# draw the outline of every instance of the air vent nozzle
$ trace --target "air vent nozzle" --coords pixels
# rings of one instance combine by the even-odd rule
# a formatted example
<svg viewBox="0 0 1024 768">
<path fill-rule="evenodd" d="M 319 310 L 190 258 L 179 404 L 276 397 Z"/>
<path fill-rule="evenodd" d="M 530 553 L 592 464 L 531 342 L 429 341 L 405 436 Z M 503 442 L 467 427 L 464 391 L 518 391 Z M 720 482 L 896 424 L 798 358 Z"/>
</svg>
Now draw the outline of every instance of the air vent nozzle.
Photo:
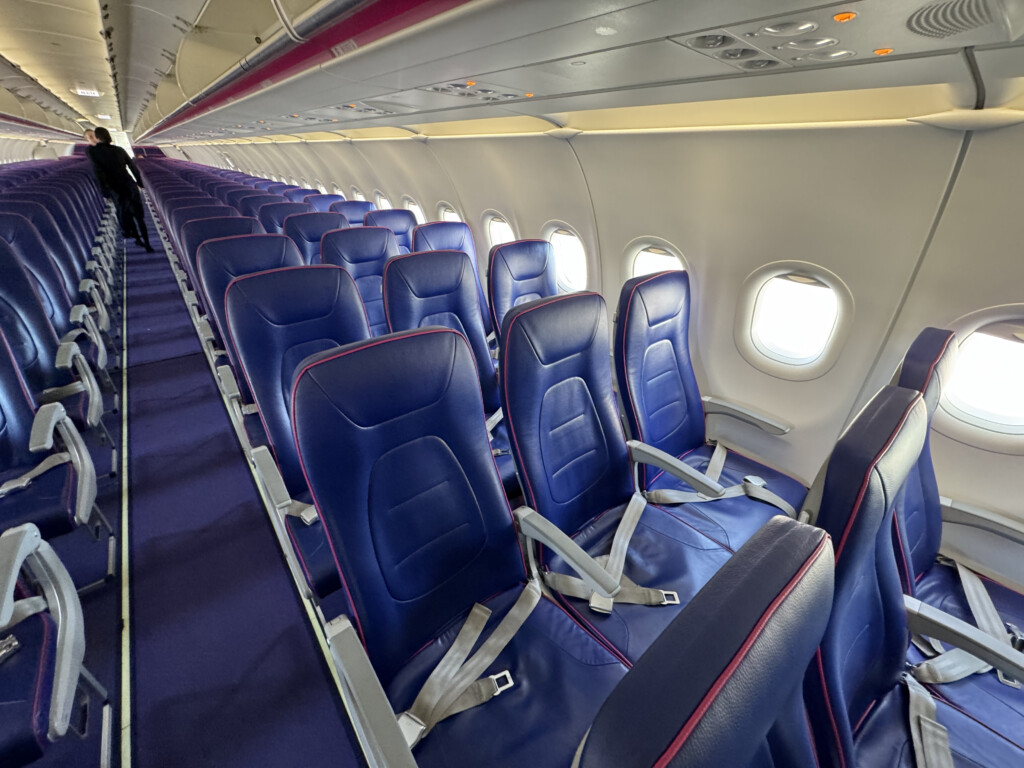
<svg viewBox="0 0 1024 768">
<path fill-rule="evenodd" d="M 993 14 L 988 0 L 949 0 L 948 2 L 934 3 L 923 7 L 911 14 L 906 23 L 910 31 L 926 37 L 942 39 L 960 34 L 991 24 L 996 20 Z"/>
</svg>

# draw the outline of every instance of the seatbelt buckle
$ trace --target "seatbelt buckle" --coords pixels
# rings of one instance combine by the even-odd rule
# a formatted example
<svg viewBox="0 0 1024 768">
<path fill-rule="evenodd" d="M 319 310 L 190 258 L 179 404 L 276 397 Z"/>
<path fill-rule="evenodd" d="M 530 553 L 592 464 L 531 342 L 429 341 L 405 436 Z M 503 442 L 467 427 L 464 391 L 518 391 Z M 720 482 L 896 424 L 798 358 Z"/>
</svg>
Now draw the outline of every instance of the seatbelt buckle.
<svg viewBox="0 0 1024 768">
<path fill-rule="evenodd" d="M 411 749 L 423 738 L 426 728 L 425 724 L 418 718 L 406 711 L 400 714 L 397 719 L 397 723 L 408 747 Z"/>
<path fill-rule="evenodd" d="M 498 696 L 503 692 L 514 686 L 514 680 L 509 670 L 504 670 L 488 677 L 494 686 L 494 696 Z"/>
<path fill-rule="evenodd" d="M 757 487 L 766 487 L 767 483 L 764 479 L 758 476 L 754 475 L 749 475 L 744 477 L 743 482 L 750 485 Z"/>
<path fill-rule="evenodd" d="M 12 634 L 0 639 L 0 665 L 20 649 L 20 644 L 16 637 Z"/>
<path fill-rule="evenodd" d="M 1014 624 L 1006 621 L 1006 626 L 1009 632 L 1011 645 L 1018 651 L 1024 652 L 1024 632 Z"/>
<path fill-rule="evenodd" d="M 614 598 L 606 597 L 595 593 L 590 596 L 589 605 L 590 609 L 596 612 L 604 614 L 610 614 L 613 612 Z"/>
<path fill-rule="evenodd" d="M 662 601 L 659 605 L 680 605 L 680 600 L 677 591 L 662 590 Z"/>
</svg>

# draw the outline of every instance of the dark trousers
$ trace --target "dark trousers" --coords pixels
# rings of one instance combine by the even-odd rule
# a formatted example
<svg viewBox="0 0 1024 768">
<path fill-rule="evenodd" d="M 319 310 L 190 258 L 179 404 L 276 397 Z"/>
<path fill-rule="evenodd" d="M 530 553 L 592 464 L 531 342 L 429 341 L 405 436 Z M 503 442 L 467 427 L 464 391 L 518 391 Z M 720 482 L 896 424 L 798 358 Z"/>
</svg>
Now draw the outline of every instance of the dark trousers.
<svg viewBox="0 0 1024 768">
<path fill-rule="evenodd" d="M 125 238 L 138 238 L 145 244 L 149 244 L 148 230 L 145 221 L 143 203 L 138 189 L 133 186 L 125 190 L 115 190 L 114 194 L 119 216 L 119 221 Z"/>
</svg>

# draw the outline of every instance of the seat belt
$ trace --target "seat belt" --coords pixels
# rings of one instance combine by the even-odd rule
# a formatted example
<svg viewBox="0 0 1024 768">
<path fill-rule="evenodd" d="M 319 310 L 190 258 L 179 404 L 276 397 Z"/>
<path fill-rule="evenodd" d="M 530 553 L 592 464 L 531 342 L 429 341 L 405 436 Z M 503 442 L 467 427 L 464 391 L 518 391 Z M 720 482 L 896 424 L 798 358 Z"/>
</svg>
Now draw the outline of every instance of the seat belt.
<svg viewBox="0 0 1024 768">
<path fill-rule="evenodd" d="M 830 453 L 821 466 L 810 487 L 797 519 L 802 522 L 815 526 L 819 512 L 822 500 L 826 475 L 831 458 Z"/>
<path fill-rule="evenodd" d="M 937 721 L 935 703 L 927 688 L 918 681 L 912 673 L 904 673 L 902 680 L 908 689 L 908 715 L 916 768 L 955 768 L 949 743 L 947 729 Z"/>
<path fill-rule="evenodd" d="M 21 490 L 29 486 L 34 479 L 56 467 L 71 461 L 70 453 L 65 452 L 50 454 L 44 460 L 27 472 L 15 478 L 9 479 L 0 486 L 0 499 L 14 491 Z"/>
<path fill-rule="evenodd" d="M 480 604 L 475 604 L 453 643 L 429 676 L 410 708 L 397 715 L 398 724 L 410 749 L 425 737 L 435 725 L 450 716 L 485 703 L 515 684 L 508 669 L 486 678 L 478 678 L 508 644 L 539 602 L 541 595 L 540 583 L 535 579 L 530 579 L 512 607 L 474 654 L 469 655 L 482 633 L 491 614 L 491 610 Z"/>
<path fill-rule="evenodd" d="M 749 475 L 739 484 L 725 488 L 724 492 L 717 496 L 709 496 L 696 492 L 688 492 L 669 489 L 660 489 L 644 492 L 648 502 L 661 505 L 687 503 L 700 503 L 741 496 L 745 496 L 766 503 L 779 509 L 793 519 L 797 517 L 797 510 L 784 499 L 768 489 L 764 480 L 757 476 Z M 710 480 L 718 482 L 729 450 L 721 442 L 717 442 L 706 471 L 702 473 Z"/>
</svg>

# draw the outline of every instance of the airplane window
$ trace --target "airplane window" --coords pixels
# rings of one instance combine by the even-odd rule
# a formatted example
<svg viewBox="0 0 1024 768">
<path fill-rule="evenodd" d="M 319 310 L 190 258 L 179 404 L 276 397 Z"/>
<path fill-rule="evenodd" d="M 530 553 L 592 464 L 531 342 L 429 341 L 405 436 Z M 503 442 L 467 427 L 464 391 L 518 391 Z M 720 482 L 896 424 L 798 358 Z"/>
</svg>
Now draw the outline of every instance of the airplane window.
<svg viewBox="0 0 1024 768">
<path fill-rule="evenodd" d="M 322 182 L 316 179 L 314 185 L 318 190 L 322 194 L 327 194 L 327 189 L 326 185 Z"/>
<path fill-rule="evenodd" d="M 365 201 L 366 199 L 365 195 L 356 187 L 354 185 L 352 188 L 352 199 L 361 201 Z"/>
<path fill-rule="evenodd" d="M 499 216 L 492 216 L 488 218 L 487 227 L 488 237 L 491 247 L 512 241 L 516 239 L 515 233 L 507 220 Z"/>
<path fill-rule="evenodd" d="M 389 199 L 381 192 L 375 192 L 376 205 L 379 210 L 384 210 L 391 209 L 392 205 Z"/>
<path fill-rule="evenodd" d="M 461 222 L 462 220 L 457 211 L 452 207 L 444 203 L 441 203 L 438 208 L 441 220 L 448 222 Z"/>
<path fill-rule="evenodd" d="M 556 267 L 556 282 L 560 290 L 564 292 L 570 292 L 584 290 L 587 285 L 587 267 L 586 254 L 581 239 L 573 232 L 564 228 L 560 228 L 553 231 L 548 237 L 554 251 Z"/>
<path fill-rule="evenodd" d="M 414 215 L 418 224 L 423 224 L 426 220 L 423 210 L 412 198 L 406 197 L 403 202 L 406 209 L 414 213 Z"/>
<path fill-rule="evenodd" d="M 632 276 L 636 277 L 669 270 L 683 270 L 684 266 L 678 256 L 664 248 L 653 246 L 649 246 L 639 251 L 634 258 Z"/>
<path fill-rule="evenodd" d="M 824 352 L 833 334 L 839 314 L 839 300 L 833 289 L 814 278 L 796 274 L 789 274 L 768 279 L 761 288 L 755 301 L 751 334 L 758 351 L 775 360 L 791 365 L 807 365 L 818 359 Z"/>
<path fill-rule="evenodd" d="M 959 353 L 951 380 L 944 392 L 944 404 L 953 415 L 978 427 L 1000 432 L 1024 433 L 1024 324 L 1000 323 L 981 328 L 969 336 L 960 344 Z"/>
</svg>

